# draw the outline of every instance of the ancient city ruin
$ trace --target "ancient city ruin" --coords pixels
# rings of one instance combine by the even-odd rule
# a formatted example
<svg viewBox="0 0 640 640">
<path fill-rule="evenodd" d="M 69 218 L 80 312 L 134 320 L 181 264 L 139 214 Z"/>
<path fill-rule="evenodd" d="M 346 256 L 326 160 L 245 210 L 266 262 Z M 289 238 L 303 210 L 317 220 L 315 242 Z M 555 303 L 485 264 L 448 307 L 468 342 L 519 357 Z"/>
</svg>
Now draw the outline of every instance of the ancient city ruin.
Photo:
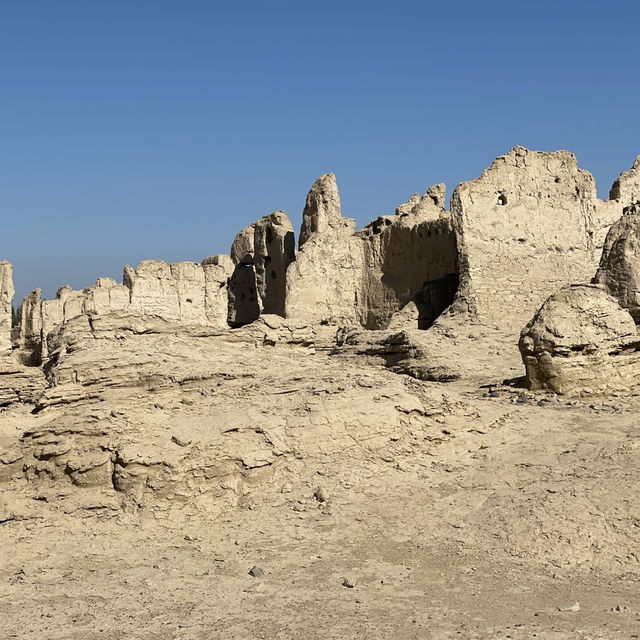
<svg viewBox="0 0 640 640">
<path fill-rule="evenodd" d="M 542 464 L 549 479 L 557 472 L 542 441 L 573 451 L 584 440 L 579 418 L 588 411 L 632 417 L 640 376 L 640 158 L 614 182 L 608 201 L 598 198 L 594 179 L 569 151 L 543 152 L 517 147 L 497 158 L 478 178 L 455 186 L 448 209 L 445 184 L 435 184 L 359 230 L 343 213 L 335 174 L 321 175 L 310 188 L 297 236 L 285 211 L 273 211 L 238 232 L 228 254 L 172 264 L 150 259 L 123 269 L 122 282 L 100 277 L 84 291 L 61 286 L 55 299 L 44 300 L 40 288 L 15 302 L 11 263 L 0 264 L 0 524 L 44 517 L 152 518 L 156 522 L 192 523 L 238 510 L 285 509 L 287 516 L 333 518 L 329 496 L 358 486 L 359 478 L 381 478 L 386 507 L 417 541 L 427 536 L 448 545 L 451 537 L 489 557 L 496 539 L 501 551 L 531 563 L 550 562 L 554 568 L 591 566 L 603 571 L 638 571 L 636 514 L 596 490 L 608 464 L 597 456 L 592 476 L 570 467 L 591 502 L 567 508 L 569 483 L 549 490 L 562 492 L 562 505 L 536 493 L 540 475 L 531 465 Z M 450 502 L 419 525 L 410 517 L 404 472 L 428 495 L 432 484 L 420 484 L 424 468 Z M 637 484 L 633 449 L 607 444 L 607 456 L 621 456 L 616 483 Z M 480 508 L 463 489 L 484 474 L 504 480 Z M 515 439 L 537 431 L 547 435 L 531 444 L 531 457 L 515 457 L 512 471 L 501 469 Z M 593 529 L 592 511 L 611 516 L 613 524 Z M 336 498 L 348 518 L 357 518 L 357 507 Z M 12 304 L 20 309 L 19 322 L 12 322 Z M 299 530 L 287 523 L 287 541 Z"/>
</svg>

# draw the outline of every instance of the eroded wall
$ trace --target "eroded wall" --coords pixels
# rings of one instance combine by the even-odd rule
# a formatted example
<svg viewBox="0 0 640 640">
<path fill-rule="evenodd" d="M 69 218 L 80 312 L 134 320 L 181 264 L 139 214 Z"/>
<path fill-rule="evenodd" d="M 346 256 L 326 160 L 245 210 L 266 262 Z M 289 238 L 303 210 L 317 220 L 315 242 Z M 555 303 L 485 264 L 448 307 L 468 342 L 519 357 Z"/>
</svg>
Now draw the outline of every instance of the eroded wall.
<svg viewBox="0 0 640 640">
<path fill-rule="evenodd" d="M 42 300 L 39 288 L 27 296 L 22 303 L 22 316 L 20 334 L 17 344 L 21 360 L 26 364 L 37 365 L 49 358 L 47 336 L 57 327 L 80 315 L 102 315 L 117 312 L 155 316 L 178 323 L 194 325 L 206 325 L 227 328 L 227 283 L 234 266 L 229 256 L 214 256 L 204 260 L 201 264 L 190 262 L 173 263 L 151 260 L 141 262 L 136 269 L 126 265 L 123 275 L 123 283 L 119 284 L 111 278 L 99 278 L 94 285 L 81 291 L 73 290 L 68 286 L 60 287 L 54 300 Z"/>
<path fill-rule="evenodd" d="M 355 221 L 341 216 L 339 196 L 334 174 L 326 174 L 318 179 L 309 192 L 304 214 L 300 249 L 287 274 L 286 315 L 303 319 L 314 324 L 358 324 L 371 329 L 385 328 L 395 313 L 411 301 L 423 307 L 423 327 L 431 323 L 451 301 L 457 281 L 457 260 L 455 236 L 448 213 L 444 209 L 444 184 L 431 187 L 422 199 L 417 193 L 406 204 L 398 206 L 396 215 L 382 216 L 355 233 Z"/>
<path fill-rule="evenodd" d="M 617 203 L 603 203 L 597 199 L 595 182 L 590 173 L 578 167 L 576 157 L 568 151 L 546 152 L 531 151 L 517 146 L 507 154 L 499 157 L 475 180 L 459 184 L 452 197 L 451 208 L 460 264 L 460 284 L 455 306 L 462 311 L 467 311 L 477 320 L 515 336 L 549 295 L 569 283 L 589 282 L 597 266 L 606 231 L 622 211 Z"/>
<path fill-rule="evenodd" d="M 15 292 L 13 282 L 13 269 L 11 263 L 4 260 L 0 262 L 0 354 L 6 353 L 10 351 L 12 347 L 11 340 L 12 318 L 12 303 Z"/>
</svg>

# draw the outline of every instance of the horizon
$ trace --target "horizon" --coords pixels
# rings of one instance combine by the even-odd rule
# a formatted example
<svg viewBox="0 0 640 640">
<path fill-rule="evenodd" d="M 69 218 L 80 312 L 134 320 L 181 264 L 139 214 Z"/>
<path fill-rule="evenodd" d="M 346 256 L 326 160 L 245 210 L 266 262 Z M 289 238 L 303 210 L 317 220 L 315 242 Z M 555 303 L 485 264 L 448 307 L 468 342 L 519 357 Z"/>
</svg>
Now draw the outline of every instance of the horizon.
<svg viewBox="0 0 640 640">
<path fill-rule="evenodd" d="M 496 158 L 517 145 L 544 152 L 567 148 L 595 178 L 600 199 L 605 199 L 616 176 L 629 169 L 640 152 L 637 105 L 635 33 L 640 7 L 621 4 L 539 2 L 527 7 L 501 1 L 482 7 L 470 2 L 436 8 L 410 0 L 390 6 L 381 2 L 324 3 L 322 11 L 288 1 L 225 6 L 195 0 L 188 8 L 166 1 L 88 6 L 76 0 L 52 4 L 38 1 L 19 5 L 0 2 L 3 99 L 0 103 L 3 183 L 0 193 L 5 242 L 0 255 L 14 264 L 15 306 L 37 286 L 48 299 L 65 283 L 82 290 L 101 276 L 121 280 L 123 266 L 149 259 L 198 262 L 209 255 L 228 252 L 234 235 L 246 225 L 278 208 L 287 212 L 298 234 L 307 190 L 318 176 L 331 170 L 337 177 L 344 216 L 355 218 L 359 228 L 437 182 L 447 183 L 447 201 L 458 183 L 476 178 Z"/>
</svg>

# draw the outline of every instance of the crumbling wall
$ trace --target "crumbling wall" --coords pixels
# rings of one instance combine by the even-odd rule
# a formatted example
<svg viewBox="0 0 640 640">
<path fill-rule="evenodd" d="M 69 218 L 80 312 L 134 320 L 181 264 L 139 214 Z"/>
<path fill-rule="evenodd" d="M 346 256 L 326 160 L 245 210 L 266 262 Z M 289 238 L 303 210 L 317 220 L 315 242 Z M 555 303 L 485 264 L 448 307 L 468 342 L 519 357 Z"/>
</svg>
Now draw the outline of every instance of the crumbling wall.
<svg viewBox="0 0 640 640">
<path fill-rule="evenodd" d="M 341 216 L 339 196 L 334 174 L 326 174 L 318 179 L 309 192 L 303 216 L 300 249 L 287 274 L 286 317 L 302 318 L 311 323 L 342 324 L 358 324 L 371 329 L 386 328 L 394 313 L 410 302 L 419 305 L 422 309 L 420 325 L 427 328 L 452 300 L 457 283 L 457 265 L 455 236 L 448 214 L 444 209 L 444 184 L 431 187 L 423 197 L 415 193 L 408 202 L 398 207 L 395 215 L 381 216 L 354 234 L 355 221 Z"/>
<path fill-rule="evenodd" d="M 41 300 L 41 290 L 37 289 L 23 299 L 20 333 L 17 342 L 20 357 L 25 364 L 38 365 L 47 360 L 48 356 L 47 336 L 57 327 L 80 315 L 103 315 L 116 312 L 156 316 L 179 323 L 196 325 L 200 324 L 226 328 L 227 310 L 227 282 L 233 270 L 233 264 L 229 256 L 212 256 L 201 263 L 185 262 L 169 264 L 161 261 L 149 260 L 141 262 L 136 269 L 126 265 L 123 274 L 123 285 L 110 278 L 99 278 L 94 285 L 81 291 L 74 291 L 68 286 L 60 287 L 54 300 Z"/>
<path fill-rule="evenodd" d="M 283 211 L 276 211 L 256 221 L 254 233 L 254 261 L 257 287 L 261 302 L 262 313 L 284 316 L 285 310 L 286 286 L 286 273 L 289 266 L 295 259 L 295 238 L 293 228 L 287 214 Z"/>
<path fill-rule="evenodd" d="M 596 267 L 601 243 L 608 227 L 619 215 L 617 206 L 602 206 L 596 195 L 595 181 L 589 172 L 578 168 L 575 156 L 566 150 L 548 153 L 517 147 L 499 158 L 475 180 L 459 184 L 452 197 L 451 204 L 454 228 L 457 236 L 460 273 L 460 284 L 455 306 L 459 310 L 468 311 L 478 321 L 515 335 L 548 296 L 568 283 L 589 281 Z"/>
<path fill-rule="evenodd" d="M 12 347 L 11 340 L 12 318 L 12 303 L 15 292 L 12 275 L 13 275 L 12 264 L 4 260 L 0 262 L 0 354 L 5 353 L 10 351 Z"/>
<path fill-rule="evenodd" d="M 355 220 L 342 217 L 339 195 L 334 173 L 329 173 L 318 178 L 308 193 L 304 211 L 298 251 L 295 262 L 291 263 L 287 271 L 285 316 L 302 319 L 312 324 L 352 324 L 361 322 L 359 303 L 360 284 L 364 262 L 364 243 L 354 235 Z"/>
<path fill-rule="evenodd" d="M 293 228 L 285 211 L 275 211 L 242 229 L 236 236 L 231 246 L 231 257 L 236 266 L 229 283 L 229 299 L 228 322 L 230 326 L 235 327 L 250 323 L 259 317 L 261 313 L 285 316 L 286 274 L 289 264 L 295 260 L 295 241 Z"/>
<path fill-rule="evenodd" d="M 20 335 L 18 346 L 23 354 L 23 360 L 25 364 L 33 366 L 40 364 L 42 357 L 41 351 L 42 335 L 42 294 L 41 289 L 37 288 L 23 299 L 21 306 Z"/>
<path fill-rule="evenodd" d="M 635 161 L 631 169 L 620 174 L 620 175 L 613 184 L 610 193 L 610 200 L 617 200 L 624 208 L 640 201 L 640 156 L 638 156 Z"/>
<path fill-rule="evenodd" d="M 606 238 L 599 267 L 594 279 L 594 283 L 603 285 L 606 291 L 617 299 L 621 306 L 629 311 L 636 324 L 640 323 L 640 202 L 624 209 L 622 217 L 613 224 Z"/>
<path fill-rule="evenodd" d="M 223 327 L 227 325 L 228 303 L 228 281 L 234 269 L 234 264 L 229 255 L 215 255 L 202 261 L 202 265 L 204 272 L 204 282 L 205 290 L 204 294 L 205 308 L 207 323 L 214 326 Z"/>
<path fill-rule="evenodd" d="M 416 193 L 408 203 L 397 208 L 395 216 L 382 216 L 355 234 L 364 244 L 364 262 L 361 283 L 361 325 L 371 329 L 386 328 L 394 314 L 409 303 L 415 304 L 418 310 L 420 328 L 428 328 L 433 322 L 452 301 L 457 287 L 457 253 L 455 236 L 448 212 L 444 210 L 444 185 L 437 185 L 429 190 L 421 200 Z"/>
</svg>

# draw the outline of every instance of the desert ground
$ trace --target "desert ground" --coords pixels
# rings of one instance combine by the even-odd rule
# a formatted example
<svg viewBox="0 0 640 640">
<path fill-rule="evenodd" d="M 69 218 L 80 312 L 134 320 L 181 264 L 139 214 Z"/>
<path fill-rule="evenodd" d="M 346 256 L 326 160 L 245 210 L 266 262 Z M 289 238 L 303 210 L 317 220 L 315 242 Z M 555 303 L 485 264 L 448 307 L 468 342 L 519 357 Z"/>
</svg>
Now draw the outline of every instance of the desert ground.
<svg viewBox="0 0 640 640">
<path fill-rule="evenodd" d="M 173 372 L 171 382 L 155 377 L 154 387 L 101 387 L 92 400 L 51 405 L 33 414 L 30 405 L 11 405 L 0 413 L 5 452 L 27 433 L 36 454 L 30 483 L 15 479 L 1 486 L 0 635 L 7 638 L 391 638 L 633 638 L 640 633 L 639 547 L 640 539 L 640 427 L 637 420 L 640 394 L 568 400 L 554 394 L 529 392 L 502 381 L 523 373 L 516 347 L 494 345 L 506 377 L 488 367 L 452 382 L 423 381 L 388 369 L 380 359 L 336 350 L 285 345 L 257 347 L 215 336 L 187 338 L 199 361 L 184 362 L 185 337 L 165 338 L 164 370 Z M 148 473 L 140 483 L 91 486 L 68 482 L 35 467 L 64 458 L 72 438 L 76 446 L 146 465 L 168 469 L 167 478 Z M 207 348 L 217 355 L 216 366 L 209 365 Z"/>
</svg>

